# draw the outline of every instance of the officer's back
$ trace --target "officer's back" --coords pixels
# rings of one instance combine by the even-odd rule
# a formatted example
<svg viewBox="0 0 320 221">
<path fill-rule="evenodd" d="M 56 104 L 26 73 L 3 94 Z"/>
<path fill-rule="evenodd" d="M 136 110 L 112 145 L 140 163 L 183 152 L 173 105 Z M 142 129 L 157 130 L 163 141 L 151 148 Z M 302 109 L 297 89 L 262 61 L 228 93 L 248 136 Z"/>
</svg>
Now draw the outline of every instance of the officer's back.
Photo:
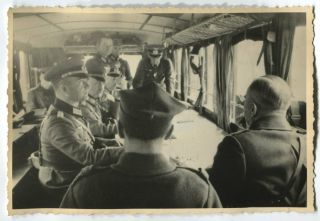
<svg viewBox="0 0 320 221">
<path fill-rule="evenodd" d="M 163 152 L 162 145 L 165 136 L 169 134 L 172 129 L 171 121 L 174 116 L 185 109 L 185 105 L 173 98 L 159 87 L 156 83 L 152 83 L 137 89 L 122 91 L 120 93 L 121 102 L 120 121 L 120 125 L 123 129 L 125 140 L 125 152 L 120 158 L 118 162 L 108 167 L 88 167 L 83 170 L 70 187 L 61 204 L 61 207 L 70 208 L 190 208 L 221 207 L 220 201 L 215 191 L 209 182 L 207 177 L 200 171 L 185 167 L 180 167 L 175 163 Z"/>
</svg>

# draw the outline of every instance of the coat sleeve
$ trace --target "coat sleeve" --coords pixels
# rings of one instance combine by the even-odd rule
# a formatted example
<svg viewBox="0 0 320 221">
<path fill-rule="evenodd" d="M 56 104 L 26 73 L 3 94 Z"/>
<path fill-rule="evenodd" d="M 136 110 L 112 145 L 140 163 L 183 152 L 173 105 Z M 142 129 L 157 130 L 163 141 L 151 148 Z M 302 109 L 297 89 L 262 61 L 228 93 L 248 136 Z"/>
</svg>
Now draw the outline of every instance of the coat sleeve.
<svg viewBox="0 0 320 221">
<path fill-rule="evenodd" d="M 108 165 L 117 162 L 122 152 L 123 152 L 123 148 L 108 148 L 94 149 L 92 145 L 88 142 L 85 142 L 82 134 L 80 134 L 74 126 L 70 123 L 62 119 L 60 120 L 50 126 L 47 131 L 48 137 L 52 145 L 64 154 L 75 161 L 83 165 L 89 165 L 93 164 L 98 165 Z"/>
<path fill-rule="evenodd" d="M 86 197 L 88 193 L 92 187 L 91 185 L 86 185 L 86 182 L 83 182 L 86 176 L 89 175 L 92 171 L 94 167 L 95 166 L 91 165 L 83 168 L 82 169 L 69 186 L 60 204 L 60 208 L 84 208 L 86 207 L 85 203 L 89 203 Z"/>
<path fill-rule="evenodd" d="M 231 136 L 226 136 L 223 141 L 219 144 L 217 153 L 214 158 L 213 166 L 210 172 L 210 180 L 217 192 L 224 207 L 235 207 L 239 199 L 246 174 L 246 168 L 245 157 L 240 143 L 235 137 Z"/>
<path fill-rule="evenodd" d="M 59 207 L 62 208 L 80 208 L 77 202 L 74 192 L 73 187 L 70 185 L 61 202 Z"/>
<path fill-rule="evenodd" d="M 205 208 L 222 208 L 222 205 L 220 199 L 218 195 L 214 189 L 211 185 L 209 185 L 208 196 L 207 202 L 206 203 Z"/>
<path fill-rule="evenodd" d="M 137 88 L 142 86 L 144 81 L 144 69 L 143 71 L 144 66 L 144 62 L 145 61 L 141 60 L 140 61 L 137 68 L 136 73 L 133 80 L 132 84 L 133 88 Z"/>
<path fill-rule="evenodd" d="M 113 121 L 109 121 L 106 123 L 102 122 L 102 119 L 98 119 L 87 107 L 83 106 L 81 106 L 81 108 L 83 115 L 89 124 L 90 129 L 93 135 L 95 136 L 107 138 L 114 136 L 118 131 L 117 128 L 117 124 Z"/>
</svg>

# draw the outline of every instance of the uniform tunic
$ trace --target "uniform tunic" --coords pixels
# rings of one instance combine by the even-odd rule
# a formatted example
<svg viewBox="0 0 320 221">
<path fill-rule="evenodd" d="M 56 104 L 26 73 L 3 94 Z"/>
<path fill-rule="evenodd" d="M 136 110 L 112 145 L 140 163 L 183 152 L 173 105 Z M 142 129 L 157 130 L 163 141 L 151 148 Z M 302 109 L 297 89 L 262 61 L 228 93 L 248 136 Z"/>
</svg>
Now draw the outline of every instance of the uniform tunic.
<svg viewBox="0 0 320 221">
<path fill-rule="evenodd" d="M 86 121 L 84 121 L 80 110 L 58 99 L 57 99 L 54 104 L 50 107 L 46 117 L 43 122 L 40 130 L 41 150 L 41 156 L 42 165 L 39 171 L 39 179 L 45 186 L 54 188 L 68 186 L 83 166 L 94 164 L 98 164 L 107 165 L 116 162 L 122 152 L 123 148 L 113 149 L 105 149 L 107 148 L 97 149 L 93 149 L 94 138 L 86 124 Z"/>
<path fill-rule="evenodd" d="M 85 119 L 88 121 L 90 129 L 93 135 L 95 136 L 107 138 L 113 138 L 114 136 L 117 132 L 117 128 L 116 123 L 110 121 L 106 124 L 102 122 L 102 114 L 99 106 L 100 106 L 97 100 L 91 97 L 89 97 L 85 102 L 80 105 L 80 108 Z"/>
<path fill-rule="evenodd" d="M 157 83 L 170 94 L 173 90 L 173 85 L 174 81 L 173 77 L 174 73 L 173 66 L 170 60 L 169 59 L 161 58 L 159 65 L 155 67 L 151 64 L 150 60 L 147 56 L 139 62 L 135 76 L 133 80 L 133 87 L 136 88 L 140 87 L 149 83 L 153 82 Z"/>
<path fill-rule="evenodd" d="M 296 168 L 297 164 L 298 155 L 300 151 L 305 151 L 305 146 L 302 138 L 300 146 L 297 139 L 298 135 L 292 129 L 288 123 L 282 116 L 271 115 L 260 119 L 252 124 L 249 130 L 245 130 L 226 136 L 223 141 L 219 144 L 217 153 L 215 157 L 210 179 L 217 191 L 224 207 L 277 206 L 272 204 L 272 201 L 283 192 Z M 297 195 L 298 189 L 292 191 L 288 197 L 293 203 Z M 301 181 L 298 180 L 297 183 L 302 183 L 304 178 L 300 177 Z"/>
<path fill-rule="evenodd" d="M 127 61 L 121 58 L 117 57 L 112 54 L 111 54 L 107 56 L 105 64 L 106 63 L 112 65 L 116 62 L 119 62 L 120 64 L 119 70 L 121 75 L 121 77 L 123 77 L 129 82 L 131 82 L 132 78 L 129 65 Z"/>
<path fill-rule="evenodd" d="M 124 153 L 120 158 L 119 162 L 108 167 L 101 168 L 93 167 L 87 167 L 82 171 L 69 188 L 60 206 L 63 208 L 198 208 L 221 207 L 220 201 L 215 191 L 204 174 L 197 170 L 178 166 L 161 154 L 150 154 Z"/>
<path fill-rule="evenodd" d="M 53 104 L 55 98 L 55 94 L 53 89 L 52 88 L 48 89 L 43 88 L 41 85 L 38 85 L 38 86 L 30 90 L 28 94 L 26 106 L 28 112 L 34 109 L 39 109 L 44 108 L 48 109 L 51 104 Z"/>
<path fill-rule="evenodd" d="M 115 58 L 114 55 L 110 55 L 106 57 L 107 58 L 100 56 L 102 55 L 96 54 L 93 59 L 95 59 L 100 63 L 104 65 L 106 67 L 111 68 L 114 62 L 118 61 L 120 63 L 120 67 L 119 69 L 121 76 L 119 77 L 124 77 L 129 83 L 132 79 L 132 78 L 129 65 L 127 61 L 118 57 L 119 58 Z"/>
</svg>

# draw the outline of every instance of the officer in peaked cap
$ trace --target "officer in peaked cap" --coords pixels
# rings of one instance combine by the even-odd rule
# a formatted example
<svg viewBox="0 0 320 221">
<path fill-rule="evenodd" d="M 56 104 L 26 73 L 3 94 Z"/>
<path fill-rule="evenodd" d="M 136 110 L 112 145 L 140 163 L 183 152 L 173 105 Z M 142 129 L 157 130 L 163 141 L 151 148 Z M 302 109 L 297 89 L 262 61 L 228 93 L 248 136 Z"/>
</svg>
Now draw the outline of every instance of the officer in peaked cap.
<svg viewBox="0 0 320 221">
<path fill-rule="evenodd" d="M 84 118 L 89 122 L 89 126 L 94 136 L 106 138 L 113 138 L 117 132 L 117 125 L 114 119 L 109 119 L 106 125 L 102 120 L 102 115 L 100 107 L 99 100 L 103 94 L 105 83 L 105 70 L 104 66 L 95 59 L 89 59 L 86 63 L 86 68 L 88 72 L 89 76 L 89 81 L 88 79 L 89 87 L 88 98 L 80 104 L 80 108 L 82 111 Z"/>
<path fill-rule="evenodd" d="M 63 190 L 68 186 L 79 171 L 86 165 L 99 164 L 105 165 L 116 162 L 122 150 L 120 149 L 109 149 L 105 148 L 99 149 L 94 149 L 93 147 L 95 140 L 87 123 L 83 117 L 81 109 L 79 109 L 79 103 L 87 99 L 89 89 L 88 78 L 88 74 L 84 66 L 84 62 L 82 58 L 77 56 L 68 59 L 58 64 L 45 74 L 46 80 L 51 81 L 55 91 L 56 99 L 53 105 L 51 105 L 46 116 L 43 121 L 40 130 L 40 139 L 41 143 L 40 154 L 40 159 L 39 178 L 42 184 L 50 189 Z M 54 194 L 57 198 L 62 197 L 61 193 Z"/>
<path fill-rule="evenodd" d="M 160 45 L 148 45 L 146 49 L 147 51 L 147 56 L 143 58 L 139 63 L 135 76 L 133 80 L 133 87 L 136 88 L 140 87 L 151 82 L 157 83 L 169 93 L 173 93 L 174 74 L 173 65 L 169 59 L 163 57 L 163 52 L 164 48 Z"/>
<path fill-rule="evenodd" d="M 215 191 L 208 180 L 207 176 L 199 170 L 184 167 L 180 167 L 165 154 L 162 145 L 164 139 L 172 129 L 171 122 L 174 116 L 186 109 L 186 106 L 162 90 L 156 83 L 152 82 L 139 88 L 131 90 L 125 90 L 120 92 L 120 122 L 123 128 L 123 133 L 125 140 L 125 151 L 117 163 L 111 165 L 106 167 L 88 167 L 83 170 L 75 180 L 65 195 L 60 207 L 65 208 L 191 208 L 214 207 L 221 207 L 219 199 Z M 98 188 L 92 188 L 93 185 Z"/>
</svg>

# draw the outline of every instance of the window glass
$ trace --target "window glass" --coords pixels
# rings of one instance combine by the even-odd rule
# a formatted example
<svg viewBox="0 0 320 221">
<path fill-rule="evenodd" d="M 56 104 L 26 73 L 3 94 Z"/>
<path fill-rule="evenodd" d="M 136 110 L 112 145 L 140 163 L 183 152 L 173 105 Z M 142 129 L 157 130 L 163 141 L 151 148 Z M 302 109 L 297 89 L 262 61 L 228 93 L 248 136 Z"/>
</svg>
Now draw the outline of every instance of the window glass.
<svg viewBox="0 0 320 221">
<path fill-rule="evenodd" d="M 247 89 L 253 80 L 258 77 L 265 75 L 264 63 L 264 59 L 262 56 L 258 65 L 257 62 L 262 48 L 263 42 L 261 41 L 244 40 L 235 45 L 234 46 L 234 58 L 233 62 L 234 78 L 234 98 L 231 103 L 233 110 L 234 115 L 231 120 L 237 123 L 243 120 L 243 110 L 244 98 Z"/>
<path fill-rule="evenodd" d="M 120 56 L 120 57 L 128 62 L 130 69 L 130 71 L 133 78 L 135 76 L 137 67 L 142 57 L 141 55 L 133 55 L 123 54 L 121 55 Z"/>
<path fill-rule="evenodd" d="M 289 77 L 288 81 L 293 93 L 293 99 L 299 101 L 306 101 L 306 27 L 304 26 L 297 26 L 295 32 L 293 46 L 291 63 Z"/>
</svg>

